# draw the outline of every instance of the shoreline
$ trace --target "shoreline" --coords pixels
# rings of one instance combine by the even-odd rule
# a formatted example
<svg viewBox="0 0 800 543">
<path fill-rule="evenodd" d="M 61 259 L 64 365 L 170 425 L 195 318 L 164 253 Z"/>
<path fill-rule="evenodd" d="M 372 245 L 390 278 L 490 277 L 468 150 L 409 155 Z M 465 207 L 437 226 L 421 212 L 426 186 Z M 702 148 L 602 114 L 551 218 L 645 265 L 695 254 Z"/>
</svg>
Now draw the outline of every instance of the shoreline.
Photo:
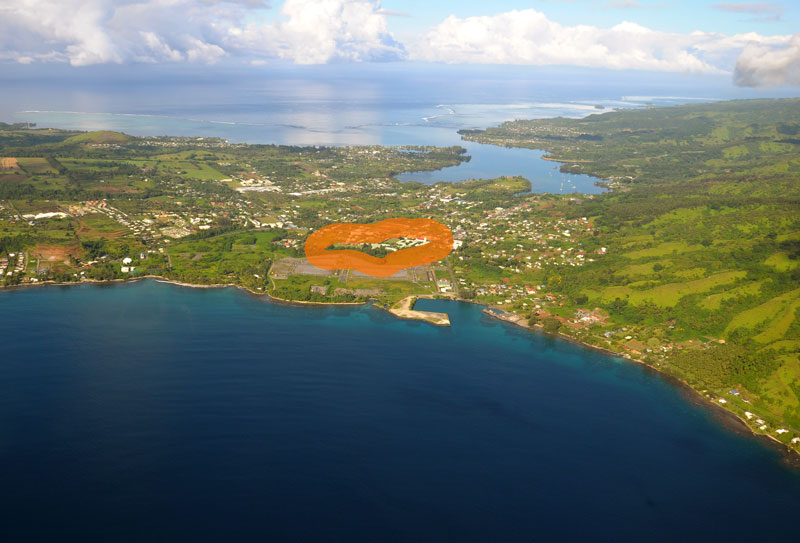
<svg viewBox="0 0 800 543">
<path fill-rule="evenodd" d="M 738 414 L 724 407 L 694 388 L 686 381 L 668 373 L 642 360 L 623 353 L 618 353 L 609 349 L 581 341 L 565 334 L 558 332 L 551 334 L 544 332 L 541 325 L 528 326 L 523 319 L 512 319 L 488 310 L 488 308 L 503 309 L 493 306 L 471 302 L 486 307 L 482 312 L 493 318 L 545 336 L 555 337 L 567 343 L 597 351 L 608 356 L 626 361 L 634 362 L 676 387 L 691 404 L 706 408 L 714 407 L 708 410 L 712 415 L 719 418 L 721 424 L 729 429 L 763 441 L 780 452 L 784 463 L 789 467 L 800 470 L 800 451 L 780 441 L 772 435 L 757 432 Z"/>
<path fill-rule="evenodd" d="M 770 434 L 758 433 L 741 417 L 736 413 L 723 407 L 697 390 L 684 380 L 670 374 L 640 359 L 599 346 L 584 342 L 560 332 L 549 334 L 543 331 L 541 325 L 528 326 L 522 317 L 512 318 L 489 310 L 494 309 L 506 312 L 502 308 L 470 300 L 449 298 L 454 301 L 474 304 L 483 307 L 482 312 L 490 317 L 510 324 L 530 332 L 556 338 L 570 344 L 599 352 L 607 356 L 636 363 L 664 379 L 679 390 L 690 403 L 707 408 L 714 407 L 708 411 L 713 415 L 720 418 L 720 423 L 733 431 L 743 431 L 744 434 L 761 440 L 781 453 L 783 463 L 788 467 L 800 470 L 800 451 L 780 441 Z M 240 289 L 249 294 L 277 304 L 291 306 L 366 306 L 370 302 L 315 302 L 283 299 L 264 292 L 258 292 L 234 283 L 208 285 L 187 283 L 154 275 L 136 277 L 102 280 L 86 279 L 74 282 L 62 282 L 48 281 L 0 287 L 0 294 L 4 291 L 22 290 L 42 286 L 77 286 L 88 284 L 97 286 L 134 283 L 149 279 L 155 282 L 186 288 L 201 289 L 234 288 Z M 373 306 L 384 310 L 400 320 L 417 320 L 440 326 L 426 319 L 411 319 L 396 314 L 390 310 L 373 304 Z M 413 298 L 412 305 L 418 299 L 436 299 L 430 295 L 419 295 L 405 298 Z"/>
</svg>

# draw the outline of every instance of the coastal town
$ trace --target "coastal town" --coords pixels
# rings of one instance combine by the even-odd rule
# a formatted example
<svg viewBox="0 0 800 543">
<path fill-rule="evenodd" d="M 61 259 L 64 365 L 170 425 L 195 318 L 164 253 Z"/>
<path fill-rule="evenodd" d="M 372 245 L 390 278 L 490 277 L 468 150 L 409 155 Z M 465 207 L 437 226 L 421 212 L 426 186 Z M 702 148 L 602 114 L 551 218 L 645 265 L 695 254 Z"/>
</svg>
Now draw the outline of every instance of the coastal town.
<svg viewBox="0 0 800 543">
<path fill-rule="evenodd" d="M 643 363 L 687 381 L 692 377 L 673 361 L 730 347 L 724 325 L 715 333 L 690 329 L 691 313 L 676 311 L 677 303 L 690 298 L 702 305 L 716 303 L 731 285 L 743 288 L 739 271 L 702 271 L 690 262 L 669 276 L 662 269 L 667 256 L 673 265 L 691 246 L 643 237 L 614 238 L 598 220 L 594 194 L 532 194 L 530 180 L 518 177 L 431 184 L 400 182 L 396 177 L 404 171 L 434 170 L 468 160 L 462 148 L 343 147 L 339 148 L 251 146 L 210 138 L 136 138 L 112 132 L 70 134 L 50 131 L 57 151 L 5 145 L 0 181 L 3 192 L 0 202 L 0 268 L 3 286 L 117 280 L 157 277 L 190 284 L 238 286 L 279 299 L 308 303 L 372 303 L 405 318 L 416 318 L 447 326 L 446 315 L 426 316 L 412 307 L 418 297 L 440 297 L 484 304 L 492 317 L 580 342 Z M 370 223 L 394 217 L 429 218 L 443 223 L 453 232 L 453 251 L 443 260 L 376 279 L 353 270 L 322 271 L 305 260 L 304 242 L 312 232 L 330 223 Z M 796 449 L 800 443 L 800 431 L 770 411 L 747 386 L 694 386 L 707 399 L 737 415 L 748 426 Z M 397 238 L 356 248 L 379 257 L 427 242 L 423 239 Z M 665 317 L 656 319 L 647 315 L 660 308 Z"/>
</svg>

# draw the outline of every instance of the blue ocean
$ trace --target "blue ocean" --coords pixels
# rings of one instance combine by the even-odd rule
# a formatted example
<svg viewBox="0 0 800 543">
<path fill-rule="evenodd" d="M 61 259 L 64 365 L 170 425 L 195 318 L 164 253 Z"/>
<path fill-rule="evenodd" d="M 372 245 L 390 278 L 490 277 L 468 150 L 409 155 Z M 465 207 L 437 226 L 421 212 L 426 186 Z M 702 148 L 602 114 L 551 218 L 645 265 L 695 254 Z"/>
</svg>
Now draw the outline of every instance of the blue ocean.
<svg viewBox="0 0 800 543">
<path fill-rule="evenodd" d="M 597 541 L 673 541 L 689 537 L 693 540 L 760 541 L 791 540 L 800 500 L 800 473 L 783 466 L 779 451 L 724 425 L 708 408 L 695 405 L 680 389 L 643 367 L 520 329 L 488 317 L 476 305 L 442 301 L 420 301 L 420 308 L 450 313 L 452 328 L 399 320 L 375 307 L 301 307 L 280 305 L 235 289 L 194 289 L 148 281 L 125 285 L 48 287 L 1 293 L 0 312 L 4 356 L 0 373 L 0 505 L 5 541 Z"/>
<path fill-rule="evenodd" d="M 450 313 L 452 328 L 402 321 L 375 307 L 301 307 L 281 304 L 234 289 L 192 289 L 148 280 L 129 284 L 46 287 L 0 292 L 0 515 L 3 541 L 673 541 L 677 540 L 772 541 L 797 539 L 796 514 L 800 507 L 800 475 L 773 445 L 754 437 L 674 383 L 648 369 L 595 351 L 522 330 L 484 315 L 476 304 L 421 300 L 419 308 Z M 483 127 L 516 118 L 587 115 L 611 109 L 757 96 L 714 79 L 638 77 L 622 72 L 614 82 L 564 70 L 447 67 L 331 66 L 316 68 L 266 67 L 263 74 L 217 71 L 178 72 L 129 66 L 101 73 L 86 68 L 68 82 L 60 73 L 28 73 L 25 66 L 0 75 L 0 120 L 67 128 L 119 130 L 138 135 L 187 135 L 295 145 L 461 145 L 457 129 Z M 592 177 L 563 175 L 538 152 L 467 144 L 471 162 L 441 171 L 404 174 L 403 179 L 429 182 L 525 174 L 537 192 L 598 192 Z"/>
</svg>

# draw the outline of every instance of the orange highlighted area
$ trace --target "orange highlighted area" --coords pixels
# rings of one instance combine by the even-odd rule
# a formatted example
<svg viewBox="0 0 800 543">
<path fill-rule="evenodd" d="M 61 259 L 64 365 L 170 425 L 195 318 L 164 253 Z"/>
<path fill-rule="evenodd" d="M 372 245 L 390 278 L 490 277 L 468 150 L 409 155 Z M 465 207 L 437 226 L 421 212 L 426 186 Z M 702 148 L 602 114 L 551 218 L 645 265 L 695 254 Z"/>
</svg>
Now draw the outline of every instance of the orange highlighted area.
<svg viewBox="0 0 800 543">
<path fill-rule="evenodd" d="M 309 262 L 316 267 L 327 270 L 353 269 L 374 277 L 387 277 L 403 269 L 424 265 L 445 258 L 453 249 L 453 235 L 448 227 L 434 220 L 426 219 L 393 218 L 370 224 L 358 223 L 337 223 L 326 226 L 312 233 L 305 242 L 305 253 Z M 346 245 L 377 244 L 391 238 L 400 238 L 420 240 L 423 244 L 394 251 L 382 258 L 376 257 L 355 249 L 328 249 L 334 245 Z"/>
</svg>

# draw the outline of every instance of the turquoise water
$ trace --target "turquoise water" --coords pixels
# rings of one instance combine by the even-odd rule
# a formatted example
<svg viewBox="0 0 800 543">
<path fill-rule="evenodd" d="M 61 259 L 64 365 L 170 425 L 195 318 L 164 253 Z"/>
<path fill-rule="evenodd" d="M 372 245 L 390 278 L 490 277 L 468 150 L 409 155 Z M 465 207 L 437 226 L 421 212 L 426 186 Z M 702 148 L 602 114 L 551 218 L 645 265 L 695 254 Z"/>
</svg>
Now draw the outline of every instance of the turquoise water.
<svg viewBox="0 0 800 543">
<path fill-rule="evenodd" d="M 156 541 L 268 540 L 373 541 L 689 540 L 758 541 L 790 540 L 797 531 L 792 522 L 800 504 L 800 476 L 782 465 L 779 452 L 757 440 L 725 428 L 708 409 L 687 401 L 682 392 L 648 369 L 576 346 L 530 333 L 485 316 L 476 305 L 439 301 L 420 301 L 420 308 L 449 312 L 453 325 L 449 328 L 399 320 L 373 307 L 299 307 L 276 304 L 235 289 L 193 289 L 144 281 L 125 285 L 48 287 L 0 293 L 3 354 L 0 366 L 0 505 L 5 540 Z"/>
</svg>

